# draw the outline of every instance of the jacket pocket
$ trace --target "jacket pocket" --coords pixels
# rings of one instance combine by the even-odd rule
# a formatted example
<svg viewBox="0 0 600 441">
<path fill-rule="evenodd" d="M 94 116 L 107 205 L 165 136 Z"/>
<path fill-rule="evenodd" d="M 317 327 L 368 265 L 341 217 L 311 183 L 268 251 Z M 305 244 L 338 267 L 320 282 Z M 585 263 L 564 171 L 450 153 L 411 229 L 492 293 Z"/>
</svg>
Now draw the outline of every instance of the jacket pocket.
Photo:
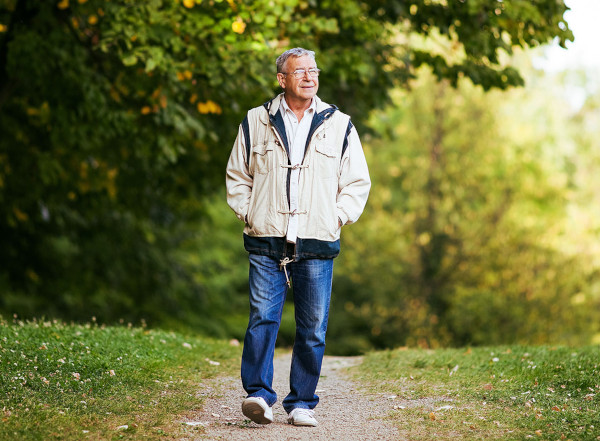
<svg viewBox="0 0 600 441">
<path fill-rule="evenodd" d="M 274 158 L 274 151 L 275 143 L 266 143 L 264 144 L 258 144 L 252 147 L 251 152 L 252 157 L 251 170 L 255 173 L 262 174 L 266 174 L 270 172 L 273 168 Z"/>
<path fill-rule="evenodd" d="M 316 152 L 315 157 L 315 166 L 316 178 L 330 178 L 337 175 L 338 167 L 337 153 L 335 148 L 332 144 L 318 143 L 315 148 Z"/>
</svg>

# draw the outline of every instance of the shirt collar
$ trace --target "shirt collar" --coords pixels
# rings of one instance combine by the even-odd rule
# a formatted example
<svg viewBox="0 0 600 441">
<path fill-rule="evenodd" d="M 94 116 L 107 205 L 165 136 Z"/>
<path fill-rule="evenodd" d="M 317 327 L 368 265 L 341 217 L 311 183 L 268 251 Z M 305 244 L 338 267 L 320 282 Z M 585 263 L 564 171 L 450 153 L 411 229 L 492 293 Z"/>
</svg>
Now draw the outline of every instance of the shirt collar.
<svg viewBox="0 0 600 441">
<path fill-rule="evenodd" d="M 293 112 L 287 103 L 285 99 L 285 97 L 282 97 L 280 104 L 281 110 L 282 108 L 282 113 L 285 115 L 288 111 L 293 113 Z M 305 114 L 308 110 L 309 113 L 315 113 L 316 111 L 316 99 L 313 97 L 310 104 L 309 108 L 305 110 Z"/>
</svg>

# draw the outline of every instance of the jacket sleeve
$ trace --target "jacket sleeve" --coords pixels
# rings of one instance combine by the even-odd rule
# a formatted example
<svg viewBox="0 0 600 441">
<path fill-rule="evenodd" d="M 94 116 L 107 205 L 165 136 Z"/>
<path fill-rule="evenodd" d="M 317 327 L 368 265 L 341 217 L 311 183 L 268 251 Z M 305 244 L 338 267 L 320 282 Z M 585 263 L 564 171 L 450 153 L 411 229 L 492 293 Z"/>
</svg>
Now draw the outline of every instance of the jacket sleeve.
<svg viewBox="0 0 600 441">
<path fill-rule="evenodd" d="M 246 159 L 246 142 L 250 141 L 245 139 L 244 133 L 241 124 L 231 152 L 226 169 L 226 179 L 227 203 L 241 221 L 246 222 L 246 217 L 248 213 L 249 205 L 253 184 L 253 178 L 250 174 Z"/>
<path fill-rule="evenodd" d="M 337 206 L 337 213 L 342 225 L 353 223 L 357 221 L 364 209 L 370 191 L 371 183 L 366 160 L 358 134 L 353 126 L 348 136 L 348 146 L 341 160 L 340 169 L 340 175 L 338 187 Z"/>
</svg>

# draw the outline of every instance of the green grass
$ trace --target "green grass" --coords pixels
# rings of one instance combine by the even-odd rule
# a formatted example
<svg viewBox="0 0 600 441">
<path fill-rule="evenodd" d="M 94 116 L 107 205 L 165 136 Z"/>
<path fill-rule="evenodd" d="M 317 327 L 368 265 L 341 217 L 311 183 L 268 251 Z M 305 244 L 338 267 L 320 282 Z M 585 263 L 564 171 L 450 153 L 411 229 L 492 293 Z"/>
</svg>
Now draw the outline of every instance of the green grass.
<svg viewBox="0 0 600 441">
<path fill-rule="evenodd" d="M 181 423 L 185 415 L 201 408 L 202 402 L 197 393 L 202 387 L 202 381 L 222 373 L 231 374 L 239 367 L 240 350 L 224 342 L 132 326 L 106 327 L 93 324 L 69 325 L 54 321 L 8 322 L 0 318 L 0 440 L 165 439 L 177 438 L 194 429 Z"/>
<path fill-rule="evenodd" d="M 368 354 L 355 375 L 373 391 L 384 394 L 390 401 L 390 417 L 398 426 L 402 439 L 419 440 L 501 439 L 508 440 L 538 439 L 543 440 L 600 440 L 600 346 L 575 348 L 525 347 L 507 347 L 431 350 L 394 350 Z"/>
</svg>

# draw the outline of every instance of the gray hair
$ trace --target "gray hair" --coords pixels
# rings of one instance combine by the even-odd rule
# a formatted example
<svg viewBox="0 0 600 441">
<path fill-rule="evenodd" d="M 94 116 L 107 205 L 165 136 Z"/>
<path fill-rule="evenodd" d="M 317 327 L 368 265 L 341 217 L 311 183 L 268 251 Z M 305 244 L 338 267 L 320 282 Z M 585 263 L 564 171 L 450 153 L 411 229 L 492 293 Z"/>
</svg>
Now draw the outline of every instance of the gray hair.
<svg viewBox="0 0 600 441">
<path fill-rule="evenodd" d="M 289 57 L 292 56 L 299 57 L 307 55 L 311 57 L 315 62 L 315 52 L 299 47 L 295 47 L 297 48 L 290 49 L 281 54 L 276 60 L 277 73 L 282 73 L 285 64 Z"/>
</svg>

